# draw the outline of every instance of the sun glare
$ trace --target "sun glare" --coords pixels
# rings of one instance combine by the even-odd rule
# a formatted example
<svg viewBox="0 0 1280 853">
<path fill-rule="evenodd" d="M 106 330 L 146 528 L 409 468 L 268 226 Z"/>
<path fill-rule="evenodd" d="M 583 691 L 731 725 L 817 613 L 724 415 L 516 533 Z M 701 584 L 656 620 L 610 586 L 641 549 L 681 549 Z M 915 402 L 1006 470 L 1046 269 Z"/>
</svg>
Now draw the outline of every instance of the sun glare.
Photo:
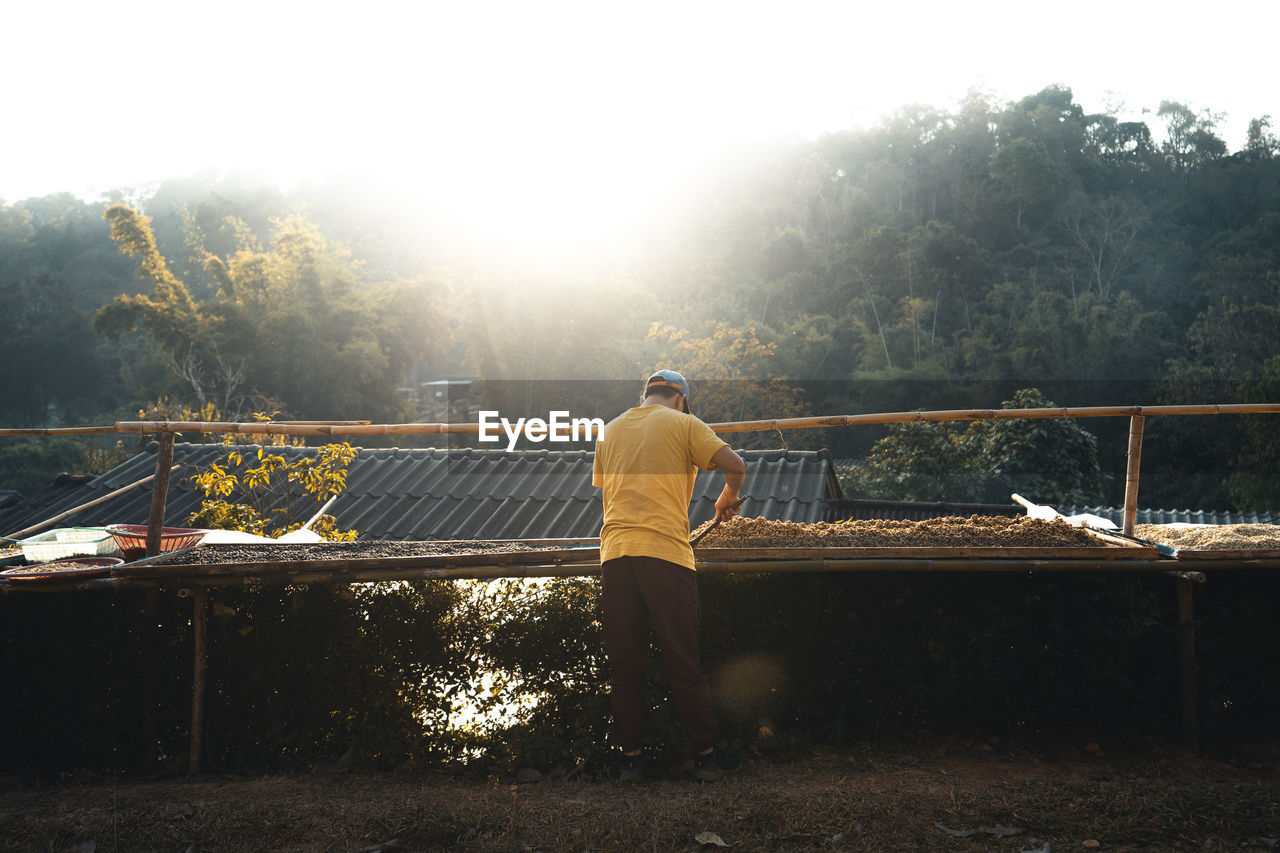
<svg viewBox="0 0 1280 853">
<path fill-rule="evenodd" d="M 1240 65 L 1267 55 L 1266 26 L 1213 32 L 1228 23 L 1205 22 L 1198 45 L 1231 49 L 1230 62 L 1155 63 L 1150 50 L 1170 33 L 1133 35 L 1145 12 L 1081 0 L 1070 17 L 1038 15 L 1023 4 L 992 2 L 980 16 L 967 6 L 927 2 L 911 14 L 883 5 L 804 1 L 768 8 L 724 2 L 647 4 L 643 7 L 581 2 L 468 4 L 374 4 L 359 8 L 328 2 L 226 0 L 214 16 L 201 4 L 141 2 L 125 17 L 115 7 L 84 3 L 74 27 L 39 3 L 11 9 L 0 64 L 14 85 L 3 111 L 10 174 L 0 192 L 7 201 L 65 190 L 91 198 L 104 191 L 221 169 L 267 174 L 283 185 L 357 175 L 431 210 L 470 240 L 522 257 L 548 259 L 605 250 L 674 205 L 709 154 L 746 140 L 807 136 L 872 124 L 911 102 L 952 110 L 970 87 L 980 86 L 999 98 L 1020 98 L 1055 82 L 1071 86 L 1087 110 L 1105 110 L 1104 95 L 1140 116 L 1164 97 L 1232 113 L 1222 136 L 1237 147 L 1249 117 L 1280 112 L 1273 95 Z M 1090 5 L 1107 10 L 1103 25 Z"/>
</svg>

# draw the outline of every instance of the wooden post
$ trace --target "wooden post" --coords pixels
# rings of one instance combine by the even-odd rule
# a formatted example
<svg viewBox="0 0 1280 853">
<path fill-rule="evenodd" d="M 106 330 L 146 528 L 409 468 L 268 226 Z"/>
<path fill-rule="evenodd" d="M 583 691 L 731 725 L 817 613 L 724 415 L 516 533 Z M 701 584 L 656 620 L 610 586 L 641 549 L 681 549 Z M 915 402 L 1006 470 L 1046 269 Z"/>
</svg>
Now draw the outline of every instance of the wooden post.
<svg viewBox="0 0 1280 853">
<path fill-rule="evenodd" d="M 205 689 L 207 669 L 207 651 L 206 646 L 207 624 L 207 591 L 203 588 L 197 587 L 193 592 L 193 615 L 192 620 L 194 653 L 192 701 L 188 776 L 194 776 L 200 774 L 202 757 L 202 741 Z"/>
<path fill-rule="evenodd" d="M 1133 535 L 1136 513 L 1142 440 L 1145 417 L 1141 415 L 1131 416 L 1128 447 L 1122 532 L 1126 535 Z"/>
<path fill-rule="evenodd" d="M 1189 577 L 1180 577 L 1177 582 L 1181 695 L 1182 740 L 1185 746 L 1194 752 L 1199 752 L 1200 746 L 1199 737 L 1200 727 L 1198 717 L 1198 672 L 1195 656 L 1195 638 L 1192 581 Z"/>
<path fill-rule="evenodd" d="M 160 554 L 160 544 L 174 449 L 175 433 L 163 431 L 160 435 L 156 472 L 149 517 L 146 544 L 146 556 L 154 556 Z"/>
</svg>

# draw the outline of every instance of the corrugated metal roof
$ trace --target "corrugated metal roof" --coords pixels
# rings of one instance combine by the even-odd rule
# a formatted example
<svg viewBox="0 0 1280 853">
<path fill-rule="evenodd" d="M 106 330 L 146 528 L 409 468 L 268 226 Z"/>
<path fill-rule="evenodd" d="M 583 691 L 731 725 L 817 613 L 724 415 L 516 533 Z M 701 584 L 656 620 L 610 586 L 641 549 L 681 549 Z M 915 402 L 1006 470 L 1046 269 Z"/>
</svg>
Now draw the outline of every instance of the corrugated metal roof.
<svg viewBox="0 0 1280 853">
<path fill-rule="evenodd" d="M 1135 515 L 1135 524 L 1160 524 L 1183 523 L 1220 525 L 1233 524 L 1280 524 L 1280 514 L 1233 511 L 1159 509 L 1146 509 L 1138 508 Z M 1123 507 L 1087 507 L 1067 506 L 1054 508 L 1064 515 L 1092 514 L 1108 519 L 1118 525 L 1123 525 Z"/>
<path fill-rule="evenodd" d="M 1000 515 L 1014 517 L 1024 515 L 1026 510 L 1018 505 L 868 500 L 856 499 L 842 499 L 829 504 L 829 520 L 846 519 L 892 519 L 921 520 L 952 515 Z M 1197 524 L 1280 524 L 1280 514 L 1266 513 L 1247 513 L 1236 511 L 1140 509 L 1136 513 L 1136 524 L 1192 523 Z M 1110 520 L 1117 525 L 1123 524 L 1123 507 L 1085 507 L 1068 505 L 1052 507 L 1064 515 L 1093 514 Z"/>
<path fill-rule="evenodd" d="M 831 503 L 828 520 L 861 519 L 921 520 L 953 516 L 967 517 L 972 515 L 1016 517 L 1024 514 L 1025 510 L 1017 504 L 996 504 L 845 499 Z"/>
<path fill-rule="evenodd" d="M 497 451 L 470 449 L 374 449 L 362 449 L 348 469 L 347 487 L 330 509 L 341 527 L 359 530 L 362 538 L 396 540 L 577 538 L 598 536 L 602 515 L 598 492 L 591 485 L 593 454 L 587 451 Z M 741 451 L 748 468 L 742 515 L 810 523 L 822 520 L 827 503 L 841 494 L 825 451 Z M 45 491 L 42 499 L 0 509 L 0 528 L 12 533 L 155 473 L 154 451 L 137 455 L 90 482 Z M 111 523 L 146 523 L 150 505 L 150 487 L 140 487 L 66 520 L 66 525 L 99 526 Z M 166 506 L 165 525 L 182 525 L 204 497 L 187 482 L 185 469 L 174 473 Z M 692 527 L 712 517 L 721 479 L 709 472 L 698 472 L 690 513 Z M 220 459 L 227 449 L 223 445 L 176 444 L 174 461 L 201 469 Z M 290 461 L 317 452 L 314 448 L 271 447 Z M 309 502 L 297 513 L 305 518 L 317 507 Z M 256 454 L 257 446 L 242 449 Z"/>
</svg>

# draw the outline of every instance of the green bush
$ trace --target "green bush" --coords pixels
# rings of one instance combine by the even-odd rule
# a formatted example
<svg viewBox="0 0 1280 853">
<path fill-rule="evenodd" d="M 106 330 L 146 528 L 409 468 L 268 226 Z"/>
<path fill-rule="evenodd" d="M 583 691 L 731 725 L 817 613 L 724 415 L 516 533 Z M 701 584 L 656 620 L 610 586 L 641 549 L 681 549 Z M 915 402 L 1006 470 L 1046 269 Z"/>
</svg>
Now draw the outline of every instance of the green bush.
<svg viewBox="0 0 1280 853">
<path fill-rule="evenodd" d="M 0 445 L 0 489 L 10 489 L 28 494 L 46 488 L 62 473 L 81 474 L 98 474 L 123 461 L 127 456 L 119 442 L 113 446 L 105 445 L 100 439 L 56 437 L 52 438 L 10 440 Z"/>
<path fill-rule="evenodd" d="M 1103 482 L 1096 437 L 1071 419 L 1051 418 L 998 420 L 976 420 L 963 427 L 953 422 L 916 422 L 891 425 L 886 436 L 875 443 L 865 460 L 837 469 L 846 494 L 869 499 L 1006 503 L 1013 492 L 1037 501 L 1058 504 L 1091 504 L 1101 501 Z M 1056 405 L 1035 388 L 1022 389 L 1001 404 L 1003 409 L 1031 409 L 1052 408 Z"/>
<path fill-rule="evenodd" d="M 465 657 L 456 653 L 478 629 L 466 623 L 458 589 L 448 582 L 346 587 L 221 588 L 209 591 L 205 766 L 246 771 L 301 770 L 336 761 L 349 750 L 367 765 L 388 766 L 402 761 L 454 755 L 457 751 L 446 731 L 449 686 L 477 676 Z M 4 669 L 9 690 L 0 712 L 12 746 L 5 758 L 16 766 L 54 774 L 86 768 L 116 772 L 152 772 L 158 767 L 186 767 L 193 667 L 190 604 L 168 593 L 10 595 L 0 601 Z"/>
<path fill-rule="evenodd" d="M 704 657 L 725 736 L 750 742 L 766 718 L 784 744 L 842 743 L 929 731 L 984 736 L 1040 732 L 1120 739 L 1148 735 L 1176 739 L 1179 725 L 1178 635 L 1175 581 L 1161 573 L 951 573 L 900 572 L 701 575 Z M 422 582 L 348 587 L 218 588 L 209 592 L 205 767 L 246 772 L 306 770 L 350 756 L 374 768 L 482 756 L 489 762 L 546 768 L 601 763 L 610 747 L 608 672 L 598 614 L 598 579 L 466 583 Z M 7 690 L 0 717 L 8 737 L 3 770 L 22 769 L 50 779 L 83 768 L 124 773 L 185 770 L 192 680 L 191 605 L 169 593 L 11 594 L 0 599 L 0 653 Z M 1280 582 L 1268 572 L 1217 573 L 1195 590 L 1202 718 L 1209 744 L 1268 732 L 1280 706 L 1280 669 L 1271 658 L 1280 634 L 1267 606 Z M 675 763 L 687 754 L 655 650 L 649 670 L 649 745 L 660 763 Z"/>
</svg>

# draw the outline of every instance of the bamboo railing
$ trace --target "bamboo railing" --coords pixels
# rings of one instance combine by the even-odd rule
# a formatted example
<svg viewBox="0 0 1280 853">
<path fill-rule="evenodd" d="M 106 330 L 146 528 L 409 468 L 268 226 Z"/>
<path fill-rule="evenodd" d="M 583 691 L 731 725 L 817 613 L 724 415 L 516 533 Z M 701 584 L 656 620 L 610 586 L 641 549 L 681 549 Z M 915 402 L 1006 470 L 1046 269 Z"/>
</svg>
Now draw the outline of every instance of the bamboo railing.
<svg viewBox="0 0 1280 853">
<path fill-rule="evenodd" d="M 1123 532 L 1131 536 L 1136 515 L 1140 457 L 1145 418 L 1149 416 L 1244 414 L 1280 414 L 1280 403 L 1141 405 L 1037 408 L 1033 409 L 971 409 L 918 411 L 787 418 L 715 423 L 709 425 L 717 434 L 949 421 L 1063 418 L 1130 417 L 1130 427 L 1126 476 Z M 241 434 L 249 435 L 310 436 L 468 435 L 480 433 L 480 423 L 428 423 L 374 424 L 368 421 L 267 421 L 250 423 L 185 421 L 121 421 L 109 426 L 0 429 L 0 437 L 27 436 L 61 436 L 107 434 L 158 434 L 161 438 L 151 523 L 157 542 L 162 518 L 174 436 L 179 433 Z M 150 535 L 148 554 L 153 552 Z"/>
<path fill-rule="evenodd" d="M 1280 414 L 1280 403 L 1249 404 L 1062 407 L 1030 409 L 979 409 L 921 411 L 758 420 L 710 424 L 717 434 L 929 422 L 1058 418 L 1130 417 L 1125 486 L 1123 534 L 1132 535 L 1136 512 L 1142 442 L 1145 417 L 1167 415 Z M 33 429 L 0 429 L 0 436 L 60 436 L 106 434 L 158 434 L 160 439 L 147 544 L 148 556 L 157 553 L 176 434 L 184 432 L 260 435 L 357 436 L 479 434 L 479 423 L 372 424 L 366 421 L 219 423 L 215 422 L 122 421 L 110 426 Z M 390 579 L 587 576 L 598 571 L 598 564 L 572 563 L 533 566 L 459 565 L 448 567 L 364 567 L 365 571 L 311 572 L 303 570 L 264 574 L 285 583 L 365 582 Z M 1012 568 L 1009 559 L 811 559 L 699 562 L 700 571 L 742 571 L 799 572 L 871 570 L 968 571 Z M 195 657 L 189 773 L 200 769 L 206 656 L 204 636 L 207 617 L 207 588 L 227 583 L 245 583 L 248 578 L 187 570 L 168 581 L 186 584 L 180 592 L 193 598 Z M 1184 738 L 1191 747 L 1198 740 L 1191 583 L 1204 580 L 1202 571 L 1173 573 L 1178 579 Z M 1019 570 L 1155 569 L 1159 560 L 1052 560 L 1025 559 L 1011 561 Z M 133 586 L 150 589 L 166 580 L 154 577 L 110 577 L 70 583 L 64 588 L 99 589 Z M 1232 561 L 1200 561 L 1195 568 L 1280 567 L 1280 560 Z"/>
<path fill-rule="evenodd" d="M 714 423 L 709 426 L 718 433 L 728 433 L 949 421 L 1180 415 L 1261 414 L 1280 413 L 1280 403 L 1248 404 L 1129 405 L 1121 406 L 1055 407 L 1029 409 L 964 409 L 801 417 Z M 355 436 L 479 434 L 479 423 L 425 423 L 375 424 L 365 421 L 271 421 L 244 423 L 185 421 L 121 421 L 109 426 L 0 429 L 0 437 L 31 436 L 63 436 L 105 434 L 224 433 L 306 436 Z"/>
</svg>

